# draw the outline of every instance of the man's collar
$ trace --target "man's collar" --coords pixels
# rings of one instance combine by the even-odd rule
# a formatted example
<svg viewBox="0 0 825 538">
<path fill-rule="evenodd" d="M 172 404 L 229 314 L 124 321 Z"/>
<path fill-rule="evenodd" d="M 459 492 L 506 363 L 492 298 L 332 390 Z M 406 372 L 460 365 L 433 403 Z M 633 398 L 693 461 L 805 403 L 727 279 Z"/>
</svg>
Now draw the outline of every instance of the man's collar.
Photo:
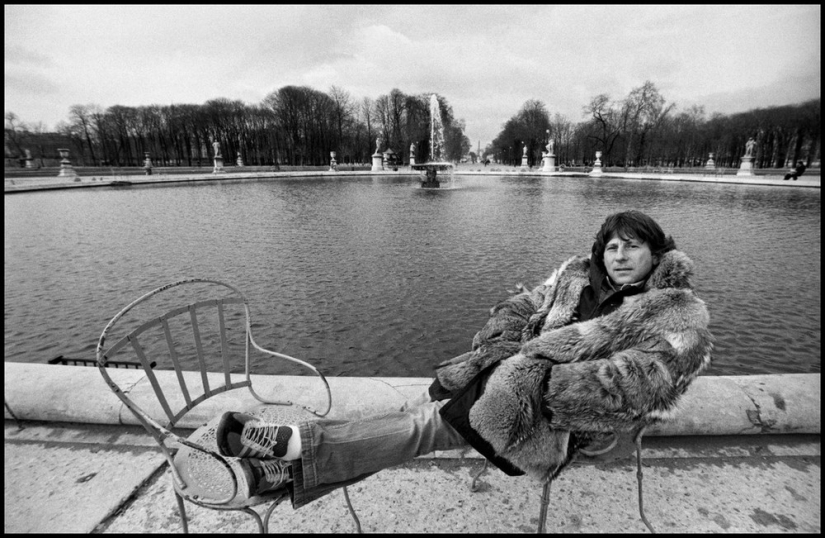
<svg viewBox="0 0 825 538">
<path fill-rule="evenodd" d="M 614 284 L 607 273 L 605 276 L 604 282 L 608 285 L 610 289 L 616 292 L 631 288 L 641 288 L 646 282 L 647 278 L 641 280 L 637 282 L 633 283 L 618 285 Z"/>
</svg>

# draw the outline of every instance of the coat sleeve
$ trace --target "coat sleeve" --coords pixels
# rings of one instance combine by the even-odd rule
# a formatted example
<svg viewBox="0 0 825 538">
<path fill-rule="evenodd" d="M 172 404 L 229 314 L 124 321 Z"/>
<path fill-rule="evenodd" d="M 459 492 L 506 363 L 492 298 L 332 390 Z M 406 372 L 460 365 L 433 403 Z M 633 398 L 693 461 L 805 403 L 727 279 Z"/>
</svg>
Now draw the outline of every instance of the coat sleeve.
<svg viewBox="0 0 825 538">
<path fill-rule="evenodd" d="M 576 322 L 563 327 L 546 331 L 521 346 L 520 352 L 529 358 L 546 359 L 558 363 L 568 363 L 606 358 L 614 352 L 632 346 L 628 345 L 617 347 L 626 334 L 623 335 L 619 324 L 605 322 L 606 318 L 602 317 L 582 322 Z"/>
<path fill-rule="evenodd" d="M 474 337 L 471 351 L 447 360 L 436 366 L 436 378 L 430 390 L 431 395 L 437 399 L 449 397 L 454 392 L 463 387 L 479 373 L 494 364 L 517 353 L 522 343 L 522 331 L 544 300 L 544 286 L 538 286 L 530 292 L 522 292 L 503 301 L 491 309 L 490 317 L 484 326 Z"/>
<path fill-rule="evenodd" d="M 608 358 L 582 362 L 553 365 L 543 393 L 542 411 L 553 427 L 566 430 L 592 431 L 622 430 L 645 415 L 667 412 L 675 403 L 679 395 L 666 363 L 676 354 L 667 341 L 641 348 L 629 349 L 615 353 Z"/>
<path fill-rule="evenodd" d="M 477 332 L 473 339 L 473 349 L 477 349 L 484 344 L 488 344 L 499 341 L 518 342 L 522 341 L 522 333 L 533 315 L 535 315 L 545 298 L 545 286 L 539 285 L 530 292 L 523 292 L 513 296 L 501 302 L 492 308 L 490 316 L 482 329 Z"/>
</svg>

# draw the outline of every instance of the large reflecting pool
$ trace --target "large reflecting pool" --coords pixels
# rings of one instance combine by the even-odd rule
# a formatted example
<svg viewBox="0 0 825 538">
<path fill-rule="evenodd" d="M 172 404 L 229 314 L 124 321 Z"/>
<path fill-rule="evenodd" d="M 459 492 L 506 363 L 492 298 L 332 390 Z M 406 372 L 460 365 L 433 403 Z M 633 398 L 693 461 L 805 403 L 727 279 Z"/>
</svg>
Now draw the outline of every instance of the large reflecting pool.
<svg viewBox="0 0 825 538">
<path fill-rule="evenodd" d="M 519 283 L 535 286 L 568 256 L 588 253 L 595 233 L 607 214 L 632 207 L 652 215 L 696 263 L 695 290 L 708 304 L 717 341 L 710 375 L 820 372 L 821 339 L 821 190 L 613 179 L 456 176 L 452 187 L 436 191 L 420 189 L 417 177 L 382 176 L 271 180 L 241 183 L 228 181 L 180 186 L 66 190 L 5 196 L 5 361 L 44 362 L 55 356 L 94 358 L 96 340 L 107 321 L 132 299 L 160 285 L 183 277 L 214 277 L 239 286 L 250 299 L 256 338 L 260 344 L 316 363 L 328 375 L 430 376 L 434 364 L 468 350 L 474 333 L 484 324 L 489 309 Z M 256 368 L 263 373 L 284 373 L 279 367 L 263 363 Z"/>
</svg>

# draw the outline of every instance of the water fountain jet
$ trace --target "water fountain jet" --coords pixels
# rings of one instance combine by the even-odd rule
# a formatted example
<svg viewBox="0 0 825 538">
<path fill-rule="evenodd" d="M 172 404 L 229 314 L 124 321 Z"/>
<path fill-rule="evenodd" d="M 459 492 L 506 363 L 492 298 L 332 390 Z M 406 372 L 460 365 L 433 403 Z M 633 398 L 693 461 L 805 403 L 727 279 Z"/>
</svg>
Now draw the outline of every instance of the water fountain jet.
<svg viewBox="0 0 825 538">
<path fill-rule="evenodd" d="M 424 180 L 422 178 L 422 188 L 440 188 L 440 182 L 437 178 L 437 172 L 440 171 L 452 170 L 454 166 L 452 163 L 443 161 L 444 135 L 444 128 L 441 119 L 440 109 L 436 95 L 432 94 L 430 100 L 431 135 L 430 156 L 430 160 L 424 163 L 418 164 L 411 162 L 411 169 L 425 172 Z"/>
</svg>

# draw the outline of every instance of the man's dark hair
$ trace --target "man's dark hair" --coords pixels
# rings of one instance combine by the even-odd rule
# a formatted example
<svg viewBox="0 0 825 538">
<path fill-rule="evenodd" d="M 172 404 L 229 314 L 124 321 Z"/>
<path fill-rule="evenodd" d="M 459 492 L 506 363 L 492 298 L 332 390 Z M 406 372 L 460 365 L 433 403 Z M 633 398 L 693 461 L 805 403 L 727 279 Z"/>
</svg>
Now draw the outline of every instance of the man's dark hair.
<svg viewBox="0 0 825 538">
<path fill-rule="evenodd" d="M 616 232 L 621 239 L 628 239 L 633 238 L 647 243 L 654 256 L 659 256 L 676 248 L 675 243 L 671 236 L 666 236 L 661 227 L 652 218 L 641 212 L 634 210 L 609 215 L 596 235 L 592 250 L 592 256 L 591 261 L 596 263 L 602 271 L 606 271 L 604 264 L 604 253 L 607 243 Z"/>
</svg>

